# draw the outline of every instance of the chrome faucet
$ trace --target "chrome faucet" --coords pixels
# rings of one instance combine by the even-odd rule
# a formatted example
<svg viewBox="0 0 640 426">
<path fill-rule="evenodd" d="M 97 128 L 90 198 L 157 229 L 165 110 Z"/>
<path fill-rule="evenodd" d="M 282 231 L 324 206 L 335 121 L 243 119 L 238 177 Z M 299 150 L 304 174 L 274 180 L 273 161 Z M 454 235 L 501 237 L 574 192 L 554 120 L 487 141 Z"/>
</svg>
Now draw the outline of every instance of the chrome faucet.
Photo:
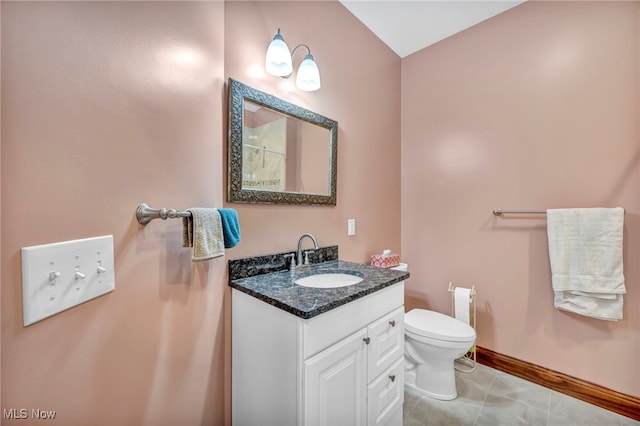
<svg viewBox="0 0 640 426">
<path fill-rule="evenodd" d="M 299 266 L 303 265 L 303 260 L 302 243 L 305 237 L 307 237 L 311 239 L 314 245 L 314 250 L 317 250 L 319 247 L 316 239 L 313 235 L 309 233 L 304 233 L 300 238 L 298 242 L 297 251 L 297 265 Z M 305 252 L 305 259 L 304 264 L 309 264 L 308 257 L 308 252 Z"/>
</svg>

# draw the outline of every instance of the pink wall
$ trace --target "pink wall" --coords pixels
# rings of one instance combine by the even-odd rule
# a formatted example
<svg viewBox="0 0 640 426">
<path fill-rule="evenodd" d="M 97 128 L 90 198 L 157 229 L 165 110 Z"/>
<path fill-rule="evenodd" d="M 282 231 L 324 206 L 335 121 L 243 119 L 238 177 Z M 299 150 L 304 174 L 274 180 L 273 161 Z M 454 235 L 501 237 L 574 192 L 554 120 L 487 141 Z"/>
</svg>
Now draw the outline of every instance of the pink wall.
<svg viewBox="0 0 640 426">
<path fill-rule="evenodd" d="M 2 225 L 1 227 L 2 219 L 2 148 L 2 137 L 1 133 L 2 125 L 2 115 L 0 112 L 0 260 L 2 259 Z M 3 328 L 1 318 L 1 312 L 0 314 L 0 408 L 4 407 L 3 406 L 2 401 L 2 355 L 2 330 Z M 2 301 L 1 280 L 0 283 L 0 308 L 2 305 Z M 2 265 L 3 261 L 0 262 L 0 280 L 2 276 Z M 1 104 L 2 94 L 1 83 L 0 86 L 0 106 Z M 2 19 L 2 8 L 0 5 L 0 23 Z M 2 36 L 0 30 L 0 47 L 2 43 L 1 41 Z M 1 71 L 0 73 L 0 79 L 1 77 Z"/>
<path fill-rule="evenodd" d="M 402 60 L 402 91 L 399 59 L 337 2 L 2 3 L 2 176 L 0 270 L 2 281 L 2 408 L 34 407 L 57 410 L 59 424 L 217 424 L 230 421 L 230 331 L 226 260 L 232 258 L 292 249 L 303 232 L 314 232 L 322 245 L 339 244 L 342 259 L 365 262 L 371 253 L 390 247 L 411 264 L 412 279 L 408 283 L 408 304 L 449 311 L 448 281 L 479 286 L 479 345 L 639 396 L 637 354 L 640 350 L 638 299 L 640 242 L 639 101 L 639 12 L 637 3 L 535 3 L 522 6 Z M 226 80 L 229 76 L 339 121 L 338 205 L 334 207 L 246 205 L 225 203 Z M 625 261 L 628 292 L 623 322 L 605 323 L 558 312 L 552 308 L 544 219 L 494 219 L 491 208 L 540 208 L 620 204 L 626 208 Z M 117 291 L 24 329 L 23 325 L 19 247 L 111 233 L 115 235 Z M 244 241 L 223 258 L 195 265 L 180 244 L 180 221 L 155 221 L 143 228 L 134 221 L 134 210 L 140 202 L 175 208 L 225 205 L 238 209 Z M 321 71 L 323 88 L 313 94 L 284 88 L 285 81 L 262 73 L 264 49 L 279 26 L 290 45 L 309 43 Z M 358 236 L 346 237 L 346 219 L 357 218 Z M 399 140 L 402 110 L 402 214 Z"/>
<path fill-rule="evenodd" d="M 313 232 L 322 245 L 339 244 L 342 259 L 367 262 L 369 254 L 388 248 L 400 250 L 400 59 L 337 2 L 230 3 L 214 2 L 15 2 L 2 2 L 2 182 L 12 184 L 2 188 L 2 407 L 56 409 L 56 424 L 139 424 L 170 425 L 221 424 L 230 422 L 230 318 L 226 266 L 227 259 L 294 248 L 301 233 Z M 229 76 L 340 121 L 338 206 L 331 207 L 226 204 L 226 80 Z M 26 328 L 22 326 L 20 247 L 113 233 L 115 241 L 116 291 Z M 242 243 L 222 258 L 193 265 L 189 251 L 181 248 L 181 221 L 155 221 L 143 228 L 134 219 L 135 208 L 143 201 L 155 207 L 226 206 L 237 208 L 242 226 Z M 309 44 L 321 70 L 323 89 L 313 93 L 281 90 L 281 79 L 260 74 L 266 47 L 279 26 L 292 47 L 300 41 Z M 347 218 L 357 218 L 358 235 L 346 237 Z"/>
<path fill-rule="evenodd" d="M 234 204 L 243 224 L 243 243 L 231 254 L 236 257 L 294 249 L 301 234 L 307 232 L 314 234 L 321 245 L 339 244 L 341 259 L 367 263 L 370 255 L 386 248 L 400 250 L 400 155 L 399 144 L 400 122 L 400 58 L 378 39 L 339 3 L 322 1 L 278 2 L 258 1 L 254 2 L 226 2 L 225 7 L 225 75 L 335 120 L 339 122 L 338 151 L 338 190 L 336 207 L 290 206 Z M 320 69 L 322 88 L 315 92 L 305 92 L 295 89 L 293 78 L 287 80 L 264 73 L 264 53 L 279 27 L 290 48 L 302 42 L 308 45 Z M 357 220 L 357 235 L 352 237 L 346 235 L 348 217 Z M 296 68 L 304 56 L 303 49 L 297 51 L 293 61 Z"/>
<path fill-rule="evenodd" d="M 460 286 L 477 285 L 478 345 L 635 396 L 640 396 L 640 368 L 637 361 L 640 350 L 640 95 L 640 2 L 529 2 L 402 60 L 402 254 L 409 264 L 412 277 L 407 284 L 407 304 L 450 312 L 450 296 L 446 290 L 449 280 Z M 544 216 L 496 218 L 491 209 L 534 209 L 622 205 L 626 210 L 624 236 L 624 260 L 627 291 L 622 322 L 600 321 L 554 310 Z"/>
<path fill-rule="evenodd" d="M 57 410 L 55 425 L 181 424 L 218 424 L 223 421 L 228 388 L 224 380 L 224 360 L 228 350 L 224 338 L 223 305 L 227 292 L 226 257 L 193 265 L 188 251 L 181 248 L 181 223 L 175 220 L 139 226 L 133 215 L 139 202 L 172 208 L 221 205 L 223 201 L 223 111 L 224 5 L 218 2 L 2 2 L 2 218 L 2 407 Z M 20 247 L 109 234 L 115 239 L 116 291 L 26 328 L 22 324 Z"/>
</svg>

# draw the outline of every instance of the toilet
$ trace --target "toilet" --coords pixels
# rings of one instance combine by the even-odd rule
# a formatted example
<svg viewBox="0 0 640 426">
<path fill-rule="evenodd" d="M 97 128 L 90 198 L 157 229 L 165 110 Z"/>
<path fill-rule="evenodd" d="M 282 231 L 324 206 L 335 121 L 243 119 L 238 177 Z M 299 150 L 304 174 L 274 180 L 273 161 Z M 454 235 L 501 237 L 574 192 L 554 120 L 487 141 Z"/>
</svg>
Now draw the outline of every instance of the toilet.
<svg viewBox="0 0 640 426">
<path fill-rule="evenodd" d="M 441 400 L 451 400 L 457 398 L 457 391 L 455 381 L 454 361 L 468 352 L 474 346 L 476 335 L 475 330 L 470 326 L 459 320 L 444 314 L 424 309 L 413 309 L 405 314 L 405 386 L 433 398 Z"/>
<path fill-rule="evenodd" d="M 469 325 L 453 317 L 425 309 L 413 309 L 405 314 L 405 339 L 405 386 L 418 392 L 439 400 L 451 400 L 457 398 L 457 391 L 455 381 L 454 361 L 467 353 L 475 345 L 476 334 L 474 329 Z M 409 266 L 405 263 L 401 263 L 397 266 L 390 269 L 407 271 Z"/>
</svg>

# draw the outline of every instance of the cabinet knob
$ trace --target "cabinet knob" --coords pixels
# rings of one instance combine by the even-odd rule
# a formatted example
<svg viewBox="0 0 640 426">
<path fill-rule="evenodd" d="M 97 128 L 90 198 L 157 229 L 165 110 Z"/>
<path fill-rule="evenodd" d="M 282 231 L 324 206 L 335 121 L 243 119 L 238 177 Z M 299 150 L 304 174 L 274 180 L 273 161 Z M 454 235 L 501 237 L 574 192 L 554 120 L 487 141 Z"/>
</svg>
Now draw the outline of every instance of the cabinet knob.
<svg viewBox="0 0 640 426">
<path fill-rule="evenodd" d="M 389 320 L 389 325 L 390 323 L 391 327 L 395 327 L 396 323 L 396 321 L 395 320 L 391 320 L 390 322 Z"/>
<path fill-rule="evenodd" d="M 389 375 L 389 380 L 390 378 L 391 382 L 394 382 L 396 378 L 396 376 L 394 375 Z"/>
<path fill-rule="evenodd" d="M 364 340 L 365 344 L 369 345 L 370 342 L 370 338 L 369 337 L 365 337 L 364 339 L 363 337 L 363 342 Z"/>
</svg>

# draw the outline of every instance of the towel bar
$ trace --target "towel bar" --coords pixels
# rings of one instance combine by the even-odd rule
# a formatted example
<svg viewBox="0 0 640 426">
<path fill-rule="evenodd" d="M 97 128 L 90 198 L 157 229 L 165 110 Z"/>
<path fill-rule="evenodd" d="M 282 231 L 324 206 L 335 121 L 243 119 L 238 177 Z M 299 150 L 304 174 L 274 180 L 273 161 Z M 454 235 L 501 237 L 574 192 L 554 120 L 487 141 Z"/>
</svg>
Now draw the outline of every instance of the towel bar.
<svg viewBox="0 0 640 426">
<path fill-rule="evenodd" d="M 545 214 L 548 212 L 545 210 L 503 210 L 499 208 L 497 208 L 493 210 L 493 214 L 497 216 L 500 216 L 504 214 Z M 626 209 L 625 212 L 626 214 Z"/>
<path fill-rule="evenodd" d="M 501 216 L 503 214 L 546 214 L 546 210 L 503 210 L 499 208 L 497 208 L 493 210 L 493 214 L 497 216 Z"/>
<path fill-rule="evenodd" d="M 152 208 L 146 204 L 142 202 L 138 207 L 136 211 L 136 216 L 137 220 L 140 224 L 145 225 L 154 219 L 158 219 L 159 218 L 165 220 L 169 218 L 191 217 L 191 213 L 187 211 L 181 211 L 173 209 L 165 209 L 167 208 L 156 209 Z"/>
</svg>

